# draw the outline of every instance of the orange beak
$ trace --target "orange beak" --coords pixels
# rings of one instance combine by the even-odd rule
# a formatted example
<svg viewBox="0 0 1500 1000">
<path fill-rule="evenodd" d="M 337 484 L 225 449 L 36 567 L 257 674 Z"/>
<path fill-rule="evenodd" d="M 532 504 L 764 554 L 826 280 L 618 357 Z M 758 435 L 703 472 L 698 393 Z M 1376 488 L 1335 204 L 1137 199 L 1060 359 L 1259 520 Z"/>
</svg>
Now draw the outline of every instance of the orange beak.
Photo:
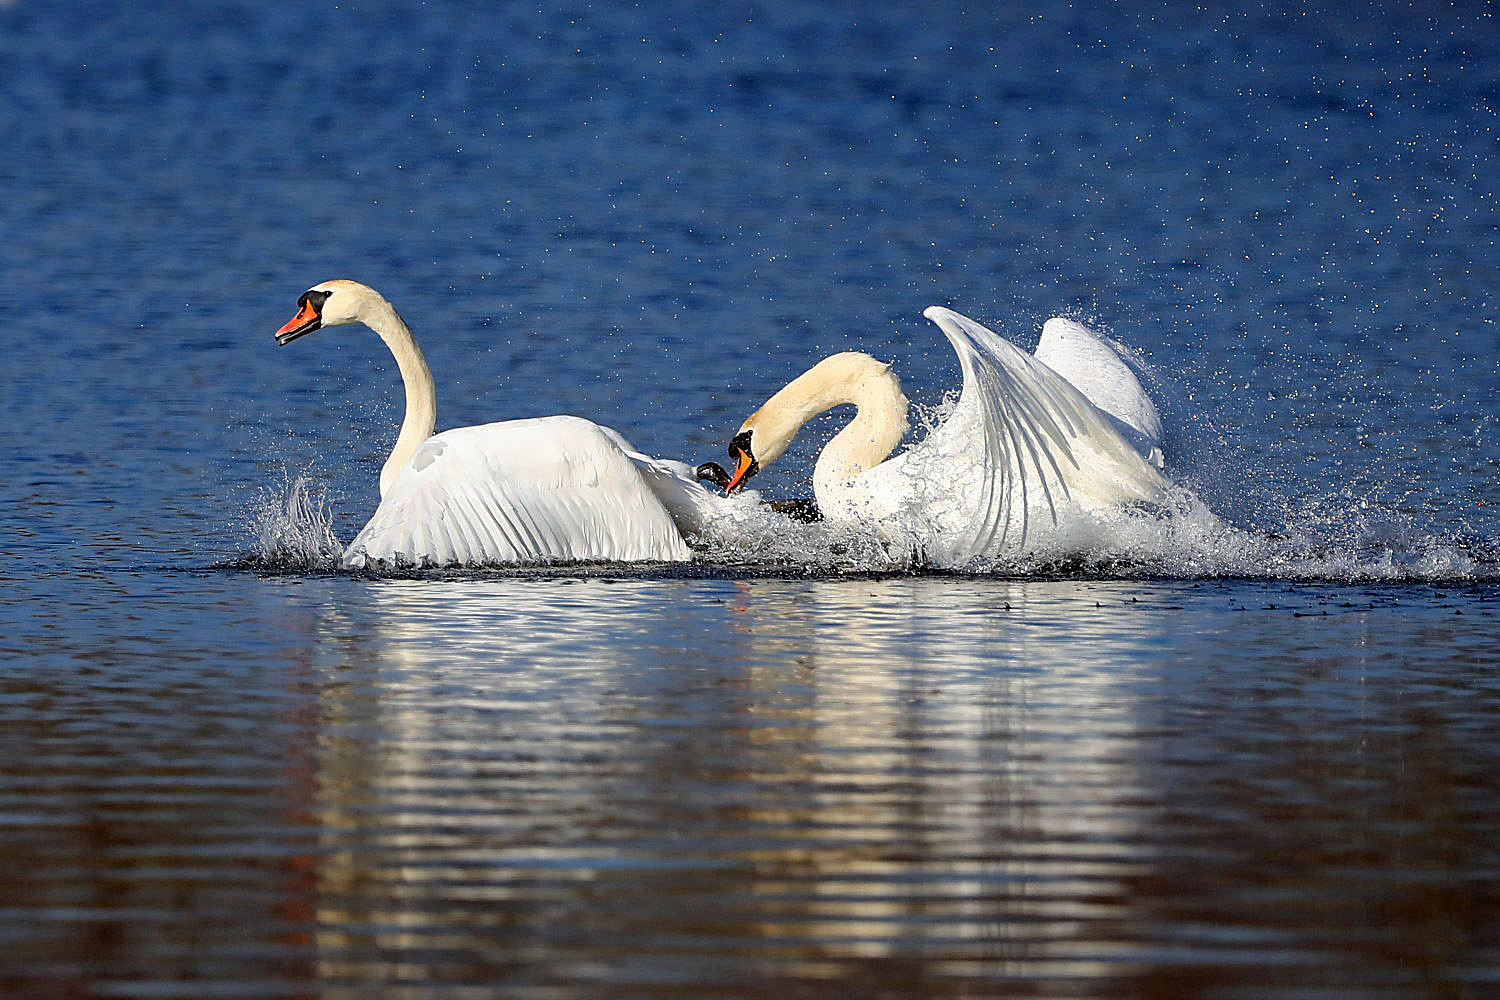
<svg viewBox="0 0 1500 1000">
<path fill-rule="evenodd" d="M 758 465 L 748 450 L 736 447 L 731 449 L 731 456 L 735 458 L 737 463 L 734 473 L 725 489 L 726 494 L 732 493 L 738 488 L 758 469 Z"/>
<path fill-rule="evenodd" d="M 298 313 L 274 334 L 279 345 L 284 346 L 296 339 L 320 328 L 321 320 L 318 310 L 310 298 L 304 298 Z"/>
</svg>

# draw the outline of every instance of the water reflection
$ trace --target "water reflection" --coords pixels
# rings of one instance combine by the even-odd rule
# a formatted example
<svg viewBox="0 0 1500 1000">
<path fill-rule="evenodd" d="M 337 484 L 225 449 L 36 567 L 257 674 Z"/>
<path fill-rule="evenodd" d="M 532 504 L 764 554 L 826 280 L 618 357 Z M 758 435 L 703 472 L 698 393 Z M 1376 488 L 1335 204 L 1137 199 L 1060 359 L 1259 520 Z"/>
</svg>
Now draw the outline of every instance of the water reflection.
<svg viewBox="0 0 1500 1000">
<path fill-rule="evenodd" d="M 332 664 L 319 748 L 325 845 L 318 883 L 321 969 L 331 982 L 374 981 L 398 965 L 423 979 L 507 975 L 539 988 L 550 978 L 655 983 L 677 977 L 720 986 L 778 979 L 960 993 L 977 977 L 1100 977 L 1129 951 L 1110 930 L 1128 919 L 1124 880 L 1148 874 L 1153 852 L 1140 835 L 1138 733 L 1127 690 L 1154 630 L 1100 606 L 1113 587 L 911 578 L 861 581 L 587 581 L 389 582 L 372 586 L 364 603 L 329 612 L 319 631 L 352 636 Z M 693 607 L 662 597 L 676 587 Z"/>
<path fill-rule="evenodd" d="M 33 652 L 0 676 L 0 846 L 11 859 L 1 940 L 20 979 L 0 970 L 0 992 L 21 996 L 323 995 L 537 996 L 1048 995 L 1115 997 L 1476 997 L 1500 979 L 1499 865 L 1500 590 L 914 578 L 820 580 L 610 579 L 387 580 L 129 575 L 92 590 L 72 579 L 23 591 L 11 619 Z M 49 638 L 48 623 L 66 606 L 75 640 Z"/>
<path fill-rule="evenodd" d="M 1073 624 L 1073 646 L 1049 623 L 1077 608 L 1049 601 L 1040 615 L 1023 585 L 978 588 L 955 581 L 900 579 L 803 592 L 746 584 L 741 617 L 757 711 L 768 723 L 754 733 L 753 773 L 765 789 L 799 789 L 795 798 L 776 791 L 750 812 L 753 823 L 787 833 L 787 850 L 762 856 L 756 894 L 783 902 L 777 919 L 763 924 L 762 933 L 843 943 L 823 951 L 869 959 L 935 951 L 950 971 L 989 975 L 1019 968 L 1069 975 L 1096 975 L 1100 964 L 1059 948 L 1109 911 L 1119 876 L 1142 868 L 1133 817 L 1118 797 L 1139 783 L 1127 752 L 1131 724 L 1121 691 L 1122 669 L 1140 644 L 1095 643 L 1119 624 L 1096 614 Z"/>
</svg>

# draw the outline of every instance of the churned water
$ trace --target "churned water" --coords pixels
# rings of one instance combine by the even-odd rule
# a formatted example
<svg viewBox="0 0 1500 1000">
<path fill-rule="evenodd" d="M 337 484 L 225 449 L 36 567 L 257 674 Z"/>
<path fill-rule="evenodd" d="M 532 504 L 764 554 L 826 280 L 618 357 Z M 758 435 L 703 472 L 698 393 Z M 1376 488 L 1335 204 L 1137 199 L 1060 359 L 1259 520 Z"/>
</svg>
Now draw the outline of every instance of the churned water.
<svg viewBox="0 0 1500 1000">
<path fill-rule="evenodd" d="M 1500 32 L 1492 5 L 1247 6 L 783 5 L 50 3 L 0 3 L 0 299 L 7 333 L 0 410 L 0 852 L 0 991 L 9 996 L 1477 998 L 1500 994 L 1500 492 L 1496 162 Z M 1122 530 L 1075 559 L 959 574 L 898 561 L 820 526 L 767 529 L 712 547 L 691 564 L 366 576 L 336 572 L 333 556 L 369 515 L 400 412 L 399 383 L 377 338 L 350 326 L 275 348 L 302 289 L 333 276 L 375 285 L 410 319 L 437 377 L 440 427 L 562 412 L 602 420 L 651 454 L 705 462 L 765 397 L 826 353 L 859 348 L 891 361 L 924 416 L 940 413 L 959 378 L 951 351 L 921 309 L 947 304 L 1030 348 L 1049 315 L 1082 318 L 1130 347 L 1168 418 L 1168 472 L 1222 520 Z M 767 496 L 800 496 L 835 413 L 756 481 Z"/>
</svg>

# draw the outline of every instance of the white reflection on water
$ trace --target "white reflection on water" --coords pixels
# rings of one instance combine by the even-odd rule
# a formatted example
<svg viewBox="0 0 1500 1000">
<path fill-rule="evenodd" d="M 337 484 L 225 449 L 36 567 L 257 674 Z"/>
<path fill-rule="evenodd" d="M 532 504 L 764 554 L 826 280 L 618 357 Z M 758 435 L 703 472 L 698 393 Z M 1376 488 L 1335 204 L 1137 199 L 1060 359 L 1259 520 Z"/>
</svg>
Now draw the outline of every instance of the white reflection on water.
<svg viewBox="0 0 1500 1000">
<path fill-rule="evenodd" d="M 517 960 L 518 946 L 533 962 L 648 981 L 689 960 L 700 982 L 730 982 L 747 973 L 817 979 L 866 975 L 900 960 L 938 962 L 948 976 L 1040 975 L 1101 976 L 1129 947 L 1098 935 L 1125 918 L 1121 879 L 1149 869 L 1132 800 L 1140 796 L 1128 684 L 1153 641 L 1150 629 L 1099 606 L 1120 583 L 1023 584 L 932 577 L 825 581 L 534 580 L 383 581 L 319 615 L 328 672 L 319 740 L 319 952 L 327 981 L 370 982 L 398 963 L 404 975 L 469 977 Z"/>
<path fill-rule="evenodd" d="M 741 611 L 757 665 L 750 670 L 759 713 L 785 723 L 755 730 L 757 780 L 806 784 L 814 793 L 798 809 L 757 811 L 756 821 L 789 829 L 843 828 L 857 843 L 825 847 L 814 838 L 798 847 L 811 897 L 805 911 L 765 927 L 770 936 L 800 933 L 850 941 L 850 952 L 871 958 L 931 941 L 984 942 L 969 958 L 991 959 L 1002 952 L 1073 975 L 1098 974 L 1101 963 L 1072 961 L 1067 948 L 1104 909 L 1087 901 L 1120 894 L 1115 877 L 1142 869 L 1133 815 L 1120 798 L 1140 783 L 1129 754 L 1133 725 L 1119 683 L 1139 645 L 1091 642 L 1119 624 L 1098 614 L 1079 620 L 1082 602 L 1050 599 L 1034 610 L 1035 589 L 921 579 L 898 579 L 790 595 L 784 588 L 748 585 Z M 773 877 L 756 889 L 770 899 L 795 891 L 795 884 Z M 802 686 L 787 676 L 790 663 L 817 676 Z M 907 855 L 892 861 L 886 852 L 890 843 L 907 843 Z M 778 645 L 806 643 L 806 654 Z M 1057 617 L 1071 615 L 1065 637 Z"/>
</svg>

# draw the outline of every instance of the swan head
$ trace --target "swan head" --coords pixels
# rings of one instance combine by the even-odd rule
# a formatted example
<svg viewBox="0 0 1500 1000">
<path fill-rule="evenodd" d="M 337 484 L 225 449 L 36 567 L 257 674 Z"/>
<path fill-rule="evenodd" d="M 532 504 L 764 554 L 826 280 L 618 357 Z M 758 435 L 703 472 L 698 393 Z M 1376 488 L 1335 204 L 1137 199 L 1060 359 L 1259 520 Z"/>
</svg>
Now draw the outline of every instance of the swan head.
<svg viewBox="0 0 1500 1000">
<path fill-rule="evenodd" d="M 730 442 L 727 451 L 735 466 L 726 483 L 720 484 L 728 495 L 738 490 L 764 466 L 774 461 L 784 453 L 808 417 L 791 407 L 779 405 L 786 388 L 764 406 L 746 419 Z"/>
<path fill-rule="evenodd" d="M 698 480 L 710 483 L 722 489 L 726 489 L 730 482 L 730 476 L 724 468 L 716 462 L 708 462 L 700 465 L 695 469 L 695 475 Z"/>
<path fill-rule="evenodd" d="M 390 310 L 390 304 L 375 290 L 361 283 L 344 279 L 323 282 L 310 288 L 298 298 L 298 313 L 277 331 L 275 336 L 279 345 L 283 346 L 301 337 L 325 327 L 361 322 L 375 304 Z"/>
<path fill-rule="evenodd" d="M 885 456 L 905 431 L 906 400 L 889 365 L 861 352 L 843 352 L 824 359 L 781 389 L 743 423 L 727 448 L 736 466 L 724 491 L 731 494 L 763 468 L 782 456 L 804 424 L 814 416 L 840 404 L 852 403 L 873 417 L 887 415 L 882 427 L 894 430 L 894 441 L 887 432 L 867 444 L 879 453 L 872 458 L 877 462 Z M 861 459 L 861 466 L 872 464 L 867 456 Z"/>
<path fill-rule="evenodd" d="M 753 428 L 747 429 L 742 428 L 731 441 L 728 447 L 729 456 L 735 460 L 736 467 L 734 472 L 722 486 L 726 494 L 730 494 L 741 487 L 760 470 L 760 462 L 756 455 L 753 440 Z M 786 449 L 784 443 L 777 454 Z"/>
</svg>

